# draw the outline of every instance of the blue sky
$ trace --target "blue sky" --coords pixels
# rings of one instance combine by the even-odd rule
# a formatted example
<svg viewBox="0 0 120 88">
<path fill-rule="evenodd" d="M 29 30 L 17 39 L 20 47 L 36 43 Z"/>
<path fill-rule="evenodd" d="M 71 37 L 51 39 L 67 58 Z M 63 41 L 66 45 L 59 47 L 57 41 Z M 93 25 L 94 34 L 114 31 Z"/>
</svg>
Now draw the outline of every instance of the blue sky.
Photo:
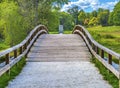
<svg viewBox="0 0 120 88">
<path fill-rule="evenodd" d="M 62 11 L 66 11 L 71 8 L 75 6 L 77 6 L 81 9 L 82 9 L 87 12 L 92 12 L 90 11 L 97 10 L 99 8 L 110 9 L 108 10 L 112 11 L 114 7 L 119 0 L 69 0 L 71 1 L 67 4 L 63 5 L 62 9 L 60 10 Z"/>
</svg>

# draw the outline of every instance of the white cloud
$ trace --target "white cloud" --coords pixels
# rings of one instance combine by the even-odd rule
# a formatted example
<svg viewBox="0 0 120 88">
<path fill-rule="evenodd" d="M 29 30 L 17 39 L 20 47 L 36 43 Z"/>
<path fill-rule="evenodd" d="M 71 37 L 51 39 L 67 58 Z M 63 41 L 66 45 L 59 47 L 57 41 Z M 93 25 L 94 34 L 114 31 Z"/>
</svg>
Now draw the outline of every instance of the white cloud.
<svg viewBox="0 0 120 88">
<path fill-rule="evenodd" d="M 61 10 L 62 11 L 66 11 L 74 6 L 77 6 L 82 9 L 85 10 L 88 8 L 92 9 L 93 10 L 97 10 L 99 8 L 110 9 L 111 11 L 114 7 L 114 5 L 119 1 L 117 0 L 113 2 L 100 3 L 99 0 L 79 0 L 75 2 L 70 2 L 67 4 L 65 4 Z"/>
<path fill-rule="evenodd" d="M 111 2 L 103 3 L 99 6 L 100 8 L 109 9 L 111 11 L 112 11 L 115 5 L 116 5 L 118 1 L 114 1 L 116 2 Z"/>
</svg>

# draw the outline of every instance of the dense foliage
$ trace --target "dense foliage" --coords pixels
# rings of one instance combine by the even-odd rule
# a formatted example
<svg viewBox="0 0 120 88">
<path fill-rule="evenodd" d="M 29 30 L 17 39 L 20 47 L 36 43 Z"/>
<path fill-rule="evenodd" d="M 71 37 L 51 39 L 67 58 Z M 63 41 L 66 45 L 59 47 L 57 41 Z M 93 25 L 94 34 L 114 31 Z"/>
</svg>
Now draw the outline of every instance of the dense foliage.
<svg viewBox="0 0 120 88">
<path fill-rule="evenodd" d="M 118 25 L 120 25 L 120 2 L 118 2 L 115 7 L 113 13 L 113 19 L 111 16 L 113 23 L 113 24 Z"/>
<path fill-rule="evenodd" d="M 0 41 L 2 38 L 2 40 L 4 39 L 6 44 L 7 44 L 11 46 L 15 45 L 22 41 L 31 30 L 34 27 L 39 24 L 43 24 L 47 26 L 49 29 L 49 31 L 54 31 L 58 29 L 59 21 L 59 13 L 58 11 L 60 8 L 62 6 L 60 5 L 68 2 L 68 0 L 49 0 L 49 2 L 46 0 L 2 0 L 0 3 Z"/>
<path fill-rule="evenodd" d="M 60 9 L 61 8 L 63 4 L 67 3 L 69 0 L 48 0 L 50 1 L 44 0 L 1 0 L 0 3 L 0 42 L 2 39 L 2 41 L 4 40 L 6 44 L 12 46 L 17 44 L 23 40 L 26 36 L 35 26 L 39 24 L 43 24 L 47 26 L 50 32 L 53 31 L 58 31 L 58 26 L 60 23 L 60 21 L 61 19 L 64 26 L 64 30 L 72 30 L 74 26 L 74 25 L 79 24 L 89 27 L 92 26 L 100 25 L 104 26 L 113 25 L 120 25 L 120 2 L 118 2 L 115 6 L 114 10 L 111 13 L 109 10 L 100 8 L 98 10 L 88 13 L 83 10 L 79 10 L 81 9 L 77 6 L 74 7 L 70 9 L 66 12 L 61 12 Z"/>
</svg>

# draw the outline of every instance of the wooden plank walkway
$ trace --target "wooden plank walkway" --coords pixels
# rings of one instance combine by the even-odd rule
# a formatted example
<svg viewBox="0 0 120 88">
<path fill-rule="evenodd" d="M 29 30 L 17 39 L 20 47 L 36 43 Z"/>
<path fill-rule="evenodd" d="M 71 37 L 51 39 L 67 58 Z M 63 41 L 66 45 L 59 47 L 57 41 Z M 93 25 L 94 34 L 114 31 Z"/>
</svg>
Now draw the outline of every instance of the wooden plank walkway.
<svg viewBox="0 0 120 88">
<path fill-rule="evenodd" d="M 102 76 L 100 75 L 98 70 L 90 61 L 91 55 L 86 45 L 80 36 L 75 34 L 47 34 L 39 37 L 36 42 L 35 42 L 28 55 L 27 62 L 27 63 L 20 75 L 15 78 L 14 80 L 9 83 L 8 88 L 112 88 L 107 82 L 103 80 Z"/>
<path fill-rule="evenodd" d="M 28 55 L 27 61 L 48 61 L 46 62 L 51 61 L 51 62 L 55 61 L 64 61 L 62 62 L 67 61 L 87 61 L 85 60 L 89 61 L 91 56 L 86 45 L 83 41 L 78 35 L 72 34 L 67 35 L 59 34 L 55 34 L 53 35 L 44 35 L 39 37 L 39 38 L 34 45 L 31 50 L 29 54 Z"/>
</svg>

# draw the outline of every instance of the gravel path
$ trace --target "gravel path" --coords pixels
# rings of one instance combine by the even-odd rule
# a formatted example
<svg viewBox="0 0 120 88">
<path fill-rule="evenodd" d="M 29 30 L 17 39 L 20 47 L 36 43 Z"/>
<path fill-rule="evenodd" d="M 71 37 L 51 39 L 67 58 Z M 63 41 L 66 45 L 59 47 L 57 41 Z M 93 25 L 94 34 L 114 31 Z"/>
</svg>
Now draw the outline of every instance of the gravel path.
<svg viewBox="0 0 120 88">
<path fill-rule="evenodd" d="M 96 67 L 94 67 L 94 65 L 89 62 L 27 62 L 27 64 L 24 68 L 22 72 L 21 72 L 19 76 L 17 76 L 14 80 L 10 82 L 7 88 L 112 88 L 107 82 L 103 80 L 101 75 L 99 73 Z"/>
</svg>

